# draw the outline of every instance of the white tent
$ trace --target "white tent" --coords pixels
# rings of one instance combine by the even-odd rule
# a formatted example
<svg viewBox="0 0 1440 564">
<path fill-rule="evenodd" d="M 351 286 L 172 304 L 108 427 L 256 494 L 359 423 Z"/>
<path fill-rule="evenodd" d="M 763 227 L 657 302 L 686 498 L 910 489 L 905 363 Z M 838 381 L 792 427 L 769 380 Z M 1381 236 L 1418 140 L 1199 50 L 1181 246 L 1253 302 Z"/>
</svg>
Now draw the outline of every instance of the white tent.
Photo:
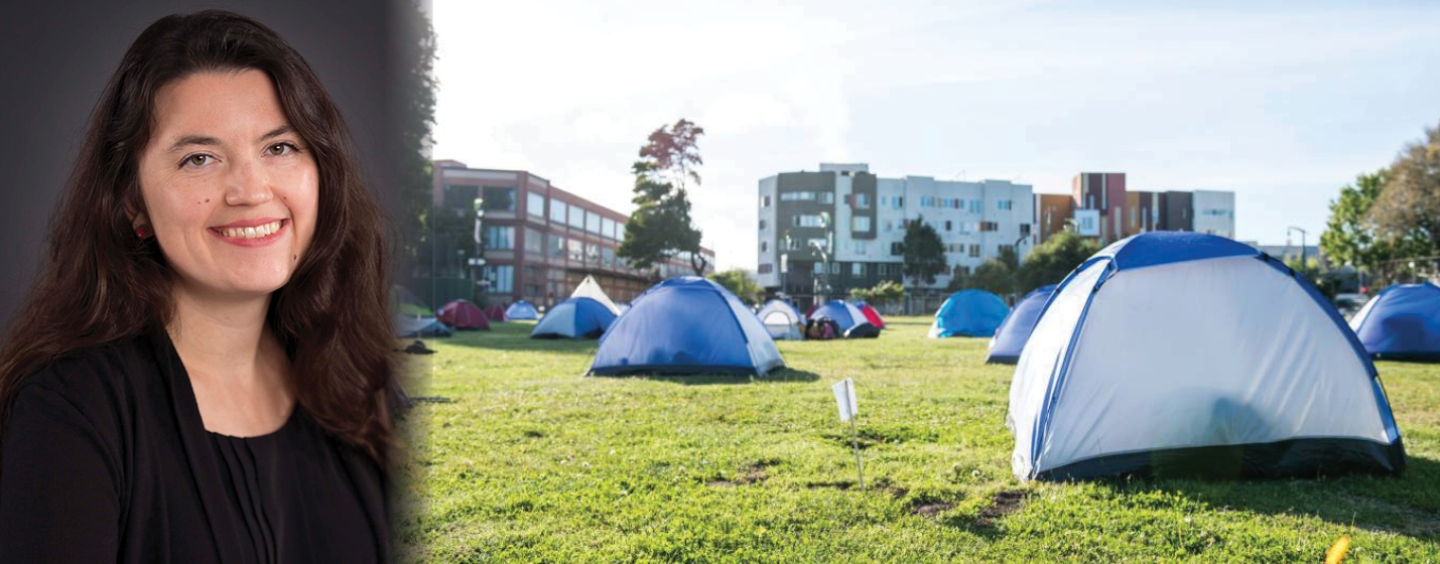
<svg viewBox="0 0 1440 564">
<path fill-rule="evenodd" d="M 756 314 L 763 324 L 773 339 L 800 340 L 804 338 L 804 317 L 792 305 L 780 300 L 769 300 Z"/>
<path fill-rule="evenodd" d="M 1012 382 L 1007 423 L 1016 439 L 1011 466 L 1018 479 L 1060 479 L 1123 475 L 1207 475 L 1217 477 L 1311 476 L 1344 471 L 1399 473 L 1404 467 L 1404 453 L 1398 429 L 1373 365 L 1342 318 L 1303 277 L 1251 247 L 1217 236 L 1177 232 L 1150 232 L 1115 243 L 1081 265 L 1056 290 L 1022 352 Z"/>
<path fill-rule="evenodd" d="M 584 297 L 594 299 L 598 301 L 613 313 L 618 316 L 622 313 L 618 306 L 611 300 L 592 276 L 587 275 L 584 280 L 580 283 L 570 297 L 575 298 Z"/>
</svg>

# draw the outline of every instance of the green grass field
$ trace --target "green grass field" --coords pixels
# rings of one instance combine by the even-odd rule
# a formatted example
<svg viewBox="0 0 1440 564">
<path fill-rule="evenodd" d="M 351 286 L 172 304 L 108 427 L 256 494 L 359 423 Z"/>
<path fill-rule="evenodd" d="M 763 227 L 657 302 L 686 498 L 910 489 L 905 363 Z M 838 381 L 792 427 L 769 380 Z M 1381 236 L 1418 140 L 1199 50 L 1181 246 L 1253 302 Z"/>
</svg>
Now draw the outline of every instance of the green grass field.
<svg viewBox="0 0 1440 564">
<path fill-rule="evenodd" d="M 1343 534 L 1352 538 L 1349 562 L 1440 562 L 1440 365 L 1382 363 L 1380 367 L 1410 458 L 1404 479 L 1359 477 L 1265 482 L 1152 481 L 1020 484 L 1010 473 L 1011 436 L 1004 425 L 1012 367 L 984 365 L 984 339 L 925 339 L 930 318 L 894 318 L 882 336 L 875 340 L 778 343 L 789 369 L 761 379 L 721 377 L 584 378 L 597 343 L 531 341 L 528 324 L 498 323 L 493 331 L 427 341 L 438 354 L 416 358 L 415 396 L 431 396 L 413 411 L 411 423 L 427 430 L 414 449 L 412 491 L 421 500 L 402 526 L 408 554 L 419 561 L 456 562 L 1321 562 L 1328 547 Z M 839 422 L 830 384 L 848 376 L 856 382 L 866 490 L 858 487 L 849 426 Z"/>
</svg>

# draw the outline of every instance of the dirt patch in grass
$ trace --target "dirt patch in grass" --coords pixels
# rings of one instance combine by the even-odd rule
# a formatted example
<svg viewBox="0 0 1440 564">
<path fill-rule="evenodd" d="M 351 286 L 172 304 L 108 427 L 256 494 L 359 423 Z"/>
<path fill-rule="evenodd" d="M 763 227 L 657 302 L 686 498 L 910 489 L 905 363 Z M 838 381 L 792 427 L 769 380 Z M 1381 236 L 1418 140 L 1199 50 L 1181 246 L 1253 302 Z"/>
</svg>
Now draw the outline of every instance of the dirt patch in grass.
<svg viewBox="0 0 1440 564">
<path fill-rule="evenodd" d="M 975 523 L 977 527 L 994 529 L 997 520 L 1016 511 L 1022 507 L 1029 494 L 1028 490 L 1007 490 L 997 493 L 990 505 L 981 510 Z"/>
<path fill-rule="evenodd" d="M 780 461 L 776 459 L 761 459 L 742 468 L 736 477 L 728 480 L 724 479 L 711 480 L 706 482 L 706 486 L 726 488 L 759 483 L 769 479 L 767 469 L 778 465 Z"/>
<path fill-rule="evenodd" d="M 932 517 L 941 512 L 951 509 L 954 505 L 948 502 L 933 502 L 916 505 L 910 512 L 914 515 L 928 517 Z"/>
<path fill-rule="evenodd" d="M 845 480 L 839 480 L 841 481 L 819 482 L 812 482 L 806 483 L 804 487 L 808 489 L 829 489 L 848 490 L 856 486 L 856 482 Z"/>
<path fill-rule="evenodd" d="M 436 404 L 445 404 L 454 403 L 455 400 L 442 396 L 411 396 L 410 401 L 417 404 L 429 403 Z"/>
</svg>

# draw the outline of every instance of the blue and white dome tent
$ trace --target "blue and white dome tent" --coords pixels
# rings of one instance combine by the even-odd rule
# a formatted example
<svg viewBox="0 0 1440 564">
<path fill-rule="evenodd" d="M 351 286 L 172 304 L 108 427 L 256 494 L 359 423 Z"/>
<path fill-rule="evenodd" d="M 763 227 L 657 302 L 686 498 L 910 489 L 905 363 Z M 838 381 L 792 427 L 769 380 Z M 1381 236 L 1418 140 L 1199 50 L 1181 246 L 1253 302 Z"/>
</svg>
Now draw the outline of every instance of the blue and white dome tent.
<svg viewBox="0 0 1440 564">
<path fill-rule="evenodd" d="M 805 316 L 787 302 L 773 298 L 755 313 L 761 321 L 773 339 L 780 339 L 799 340 L 803 339 L 804 324 Z"/>
<path fill-rule="evenodd" d="M 538 312 L 534 306 L 525 300 L 521 300 L 516 302 L 508 307 L 505 312 L 505 316 L 506 320 L 535 320 L 539 318 Z"/>
<path fill-rule="evenodd" d="M 616 314 L 606 305 L 595 299 L 587 297 L 577 297 L 568 299 L 555 305 L 535 326 L 530 334 L 530 338 L 551 339 L 567 338 L 574 339 L 591 339 L 600 337 L 617 318 Z"/>
<path fill-rule="evenodd" d="M 1022 298 L 1005 318 L 997 330 L 989 345 L 987 363 L 1015 364 L 1019 357 L 1035 326 L 1046 303 L 1058 285 L 1052 284 L 1035 289 Z"/>
<path fill-rule="evenodd" d="M 813 321 L 822 318 L 828 318 L 834 321 L 839 328 L 843 336 L 847 338 L 874 338 L 879 336 L 881 330 L 870 322 L 861 310 L 854 305 L 843 300 L 836 299 L 825 303 L 810 313 L 808 319 Z"/>
<path fill-rule="evenodd" d="M 1016 440 L 1011 469 L 1019 480 L 1087 478 L 1123 475 L 1199 475 L 1211 477 L 1308 477 L 1345 472 L 1402 473 L 1406 460 L 1400 434 L 1375 368 L 1356 337 L 1336 311 L 1304 277 L 1252 247 L 1222 237 L 1184 232 L 1149 232 L 1116 242 L 1087 260 L 1062 282 L 1045 308 L 1022 353 L 1012 381 L 1007 422 Z"/>
<path fill-rule="evenodd" d="M 666 280 L 654 286 L 632 302 L 632 308 L 618 319 L 601 340 L 589 373 L 595 375 L 659 374 L 727 374 L 763 376 L 785 364 L 770 335 L 758 317 L 721 285 L 700 277 L 686 276 Z"/>
<path fill-rule="evenodd" d="M 993 337 L 996 331 L 1010 311 L 1004 300 L 991 292 L 975 289 L 966 289 L 951 295 L 942 305 L 935 315 L 935 320 L 928 334 L 929 338 L 942 338 L 958 336 L 983 337 Z"/>
<path fill-rule="evenodd" d="M 1395 285 L 1385 289 L 1367 303 L 1351 320 L 1351 325 L 1365 349 L 1374 359 L 1389 360 L 1440 361 L 1440 287 L 1427 282 L 1422 284 Z"/>
</svg>

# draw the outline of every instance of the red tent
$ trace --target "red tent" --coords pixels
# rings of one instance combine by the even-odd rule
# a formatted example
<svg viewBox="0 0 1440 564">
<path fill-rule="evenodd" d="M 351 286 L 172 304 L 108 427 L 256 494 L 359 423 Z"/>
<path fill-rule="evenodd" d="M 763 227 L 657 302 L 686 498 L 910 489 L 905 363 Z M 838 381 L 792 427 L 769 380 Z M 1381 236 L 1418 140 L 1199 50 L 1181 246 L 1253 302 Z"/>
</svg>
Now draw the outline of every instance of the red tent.
<svg viewBox="0 0 1440 564">
<path fill-rule="evenodd" d="M 506 321 L 505 314 L 505 308 L 495 303 L 485 310 L 485 316 L 491 321 L 497 321 L 502 322 Z"/>
<path fill-rule="evenodd" d="M 436 315 L 440 321 L 458 329 L 469 329 L 486 330 L 490 329 L 488 321 L 482 310 L 471 302 L 462 299 L 452 301 L 444 305 Z"/>
<path fill-rule="evenodd" d="M 879 315 L 878 311 L 867 303 L 862 302 L 856 305 L 865 316 L 870 323 L 880 330 L 886 327 L 882 317 Z"/>
</svg>

